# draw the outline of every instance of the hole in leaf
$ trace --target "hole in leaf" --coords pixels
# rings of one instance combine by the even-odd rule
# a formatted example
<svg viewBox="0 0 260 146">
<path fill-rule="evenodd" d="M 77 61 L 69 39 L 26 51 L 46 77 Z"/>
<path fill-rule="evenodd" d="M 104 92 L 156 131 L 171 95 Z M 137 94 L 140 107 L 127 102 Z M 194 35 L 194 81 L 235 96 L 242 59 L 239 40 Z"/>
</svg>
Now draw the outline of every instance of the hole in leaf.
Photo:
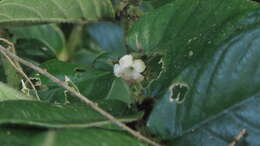
<svg viewBox="0 0 260 146">
<path fill-rule="evenodd" d="M 144 60 L 146 64 L 146 68 L 144 72 L 141 74 L 143 74 L 145 78 L 144 82 L 141 83 L 146 87 L 147 86 L 155 80 L 157 80 L 159 77 L 161 73 L 165 71 L 164 66 L 164 62 L 163 64 L 162 58 L 163 56 L 159 54 L 154 54 L 151 56 L 142 56 L 142 60 Z"/>
<path fill-rule="evenodd" d="M 39 89 L 42 85 L 41 79 L 36 77 L 31 77 L 30 80 L 32 82 L 36 89 Z M 27 84 L 25 85 L 31 89 L 33 89 L 29 83 L 28 81 L 24 82 Z"/>
<path fill-rule="evenodd" d="M 171 86 L 170 90 L 171 88 L 171 94 L 170 101 L 173 102 L 182 103 L 185 99 L 185 97 L 189 89 L 189 86 L 187 84 L 183 83 L 175 83 Z"/>
<path fill-rule="evenodd" d="M 77 72 L 86 72 L 86 70 L 84 69 L 79 68 L 75 68 L 74 71 Z"/>
</svg>

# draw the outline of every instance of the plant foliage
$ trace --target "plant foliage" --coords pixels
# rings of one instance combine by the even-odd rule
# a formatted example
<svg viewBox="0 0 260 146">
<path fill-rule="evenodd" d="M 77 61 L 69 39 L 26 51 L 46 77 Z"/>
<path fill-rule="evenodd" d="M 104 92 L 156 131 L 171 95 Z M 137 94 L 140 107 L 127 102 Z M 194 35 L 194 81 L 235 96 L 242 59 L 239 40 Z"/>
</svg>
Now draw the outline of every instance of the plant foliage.
<svg viewBox="0 0 260 146">
<path fill-rule="evenodd" d="M 253 146 L 260 145 L 259 138 L 260 124 L 259 120 L 260 86 L 260 4 L 254 1 L 238 0 L 167 0 L 163 1 L 155 0 L 132 0 L 126 1 L 112 0 L 0 0 L 0 33 L 1 37 L 13 43 L 16 54 L 37 65 L 62 81 L 67 85 L 96 103 L 103 109 L 120 121 L 126 124 L 146 137 L 163 145 L 176 146 L 183 146 L 192 145 L 196 146 L 207 145 L 213 146 L 228 145 L 248 145 Z M 14 70 L 2 53 L 0 80 L 0 141 L 3 146 L 73 146 L 97 145 L 118 146 L 124 145 L 135 146 L 144 146 L 148 144 L 134 137 L 81 101 L 72 94 L 49 79 L 27 67 L 22 66 L 23 72 L 29 76 L 35 87 L 39 96 L 40 100 L 35 100 L 35 92 L 27 79 L 21 78 L 11 80 L 13 75 L 19 76 L 19 72 Z M 141 59 L 147 66 L 143 73 L 144 81 L 124 80 L 113 75 L 114 65 L 118 63 L 119 59 L 126 54 L 131 54 L 136 59 Z M 8 49 L 9 45 L 4 41 L 0 44 Z M 14 83 L 20 87 L 12 86 Z"/>
</svg>

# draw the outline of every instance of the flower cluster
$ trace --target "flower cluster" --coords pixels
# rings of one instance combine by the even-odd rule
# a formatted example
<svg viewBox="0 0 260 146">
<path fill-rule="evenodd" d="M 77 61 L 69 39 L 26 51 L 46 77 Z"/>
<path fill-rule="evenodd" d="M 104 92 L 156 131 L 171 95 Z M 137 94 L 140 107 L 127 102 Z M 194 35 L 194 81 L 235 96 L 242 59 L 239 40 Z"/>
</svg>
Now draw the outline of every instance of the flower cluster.
<svg viewBox="0 0 260 146">
<path fill-rule="evenodd" d="M 116 77 L 120 77 L 124 79 L 125 80 L 133 82 L 141 82 L 144 78 L 145 77 L 141 74 L 145 69 L 146 67 L 144 62 L 140 59 L 133 59 L 133 56 L 131 55 L 125 55 L 119 60 L 119 64 L 115 64 L 114 67 L 114 73 Z"/>
</svg>

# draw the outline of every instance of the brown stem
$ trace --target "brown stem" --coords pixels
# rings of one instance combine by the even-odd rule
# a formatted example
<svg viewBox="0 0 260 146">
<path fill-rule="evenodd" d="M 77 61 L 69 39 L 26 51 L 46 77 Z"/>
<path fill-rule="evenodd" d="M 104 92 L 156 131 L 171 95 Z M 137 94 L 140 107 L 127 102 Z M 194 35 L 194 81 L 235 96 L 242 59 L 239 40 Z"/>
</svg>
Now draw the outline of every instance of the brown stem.
<svg viewBox="0 0 260 146">
<path fill-rule="evenodd" d="M 35 93 L 36 99 L 39 100 L 41 99 L 39 97 L 37 91 L 34 85 L 29 78 L 24 72 L 22 68 L 18 62 L 14 61 L 11 59 L 9 57 L 6 53 L 0 50 L 0 51 L 2 54 L 14 69 L 20 73 L 20 75 L 24 77 L 29 83 L 33 89 L 33 90 Z M 10 46 L 8 50 L 10 50 L 14 53 L 12 54 L 16 54 L 14 44 L 3 38 L 0 38 L 0 41 L 2 41 Z"/>
<path fill-rule="evenodd" d="M 135 137 L 153 146 L 159 146 L 161 145 L 157 143 L 142 135 L 138 132 L 130 128 L 126 125 L 118 120 L 110 114 L 99 107 L 98 104 L 95 103 L 90 100 L 86 97 L 75 91 L 75 89 L 68 86 L 62 81 L 58 79 L 54 76 L 50 74 L 46 71 L 35 65 L 21 58 L 10 52 L 6 49 L 0 45 L 0 50 L 4 52 L 11 58 L 33 69 L 38 72 L 47 77 L 51 80 L 64 88 L 77 97 L 85 103 L 87 104 L 102 115 L 107 118 L 122 129 L 127 131 Z"/>
</svg>

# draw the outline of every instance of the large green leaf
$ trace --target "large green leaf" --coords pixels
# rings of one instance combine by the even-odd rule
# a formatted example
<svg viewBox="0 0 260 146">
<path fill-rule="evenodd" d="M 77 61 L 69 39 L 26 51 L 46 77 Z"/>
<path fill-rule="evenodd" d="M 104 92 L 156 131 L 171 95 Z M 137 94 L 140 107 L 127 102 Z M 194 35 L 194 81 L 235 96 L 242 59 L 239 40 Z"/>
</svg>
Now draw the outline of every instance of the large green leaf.
<svg viewBox="0 0 260 146">
<path fill-rule="evenodd" d="M 110 120 L 109 120 L 95 111 L 91 107 L 84 105 L 74 105 L 52 104 L 40 102 L 24 101 L 5 101 L 0 103 L 0 109 L 1 113 L 0 118 L 0 124 L 13 124 L 28 125 L 44 127 L 53 128 L 67 128 L 94 127 L 98 127 L 111 124 Z M 103 108 L 115 116 L 119 120 L 123 122 L 130 122 L 136 120 L 142 116 L 142 114 L 127 114 L 127 112 L 122 110 L 122 108 L 118 107 L 114 104 L 109 104 L 106 102 L 98 104 Z"/>
<path fill-rule="evenodd" d="M 259 135 L 260 125 L 258 114 L 260 110 L 259 106 L 260 92 L 260 64 L 259 60 L 260 56 L 260 26 L 241 33 L 220 46 L 218 50 L 213 57 L 206 59 L 207 63 L 201 61 L 196 64 L 189 67 L 173 81 L 173 89 L 178 83 L 182 83 L 188 87 L 190 91 L 183 94 L 183 98 L 181 103 L 175 102 L 171 100 L 175 96 L 181 92 L 181 90 L 169 90 L 154 110 L 149 120 L 148 124 L 155 133 L 159 133 L 165 137 L 172 136 L 182 136 L 174 140 L 174 145 L 184 145 L 189 143 L 193 145 L 202 145 L 206 143 L 213 143 L 213 145 L 226 145 L 232 141 L 236 135 L 238 135 L 240 130 L 245 129 L 248 134 L 245 138 L 245 143 L 252 145 L 260 145 L 259 141 L 255 138 Z M 158 119 L 166 119 L 162 121 Z M 170 113 L 165 111 L 172 111 Z"/>
<path fill-rule="evenodd" d="M 115 146 L 147 146 L 147 145 L 134 138 L 130 136 L 126 133 L 121 131 L 114 131 L 106 129 L 95 128 L 81 129 L 77 129 L 55 130 L 50 130 L 46 131 L 38 130 L 27 129 L 1 128 L 0 130 L 0 134 L 1 146 L 102 146 L 100 145 Z M 30 132 L 27 131 L 30 130 Z"/>
<path fill-rule="evenodd" d="M 0 25 L 5 26 L 16 25 L 14 26 L 21 25 L 50 23 L 69 22 L 78 23 L 91 21 L 95 21 L 101 18 L 106 18 L 113 17 L 114 13 L 112 5 L 110 0 L 43 0 L 45 1 L 39 0 L 2 0 L 0 3 Z"/>
<path fill-rule="evenodd" d="M 21 92 L 12 88 L 5 84 L 1 82 L 0 83 L 0 101 L 11 100 L 34 100 L 35 98 L 31 96 L 27 96 L 25 95 Z"/>
<path fill-rule="evenodd" d="M 186 67 L 191 64 L 202 59 L 202 56 L 212 56 L 220 44 L 234 34 L 249 28 L 259 22 L 259 4 L 251 1 L 237 0 L 224 1 L 224 0 L 217 1 L 213 0 L 188 0 L 190 1 L 177 0 L 160 8 L 149 13 L 142 18 L 131 28 L 128 38 L 128 43 L 131 48 L 143 48 L 147 55 L 148 54 L 157 52 L 165 55 L 162 61 L 164 62 L 165 72 L 161 74 L 159 80 L 154 82 L 153 83 L 150 88 L 150 92 L 154 95 L 162 95 L 169 86 L 174 78 Z"/>
<path fill-rule="evenodd" d="M 250 133 L 246 142 L 253 145 L 259 145 L 256 138 L 260 123 L 255 115 L 259 109 L 253 104 L 258 101 L 254 95 L 258 94 L 260 90 L 259 69 L 259 49 L 260 5 L 254 2 L 241 0 L 218 1 L 210 0 L 187 0 L 189 1 L 176 0 L 176 1 L 152 12 L 135 24 L 130 33 L 129 40 L 129 44 L 135 49 L 138 41 L 147 54 L 158 52 L 164 55 L 163 57 L 164 73 L 161 73 L 158 80 L 152 83 L 149 89 L 151 95 L 158 96 L 163 96 L 154 109 L 147 124 L 151 131 L 159 135 L 164 138 L 173 138 L 179 137 L 178 145 L 205 145 L 205 139 L 210 135 L 212 145 L 225 145 L 233 140 L 243 126 Z M 240 105 L 240 115 L 228 120 L 225 116 L 218 116 L 226 114 L 233 114 L 236 104 Z M 223 143 L 218 143 L 221 137 L 225 137 Z M 234 122 L 238 125 L 231 126 Z M 196 132 L 196 127 L 201 132 Z M 211 129 L 208 131 L 202 128 Z"/>
<path fill-rule="evenodd" d="M 23 40 L 37 40 L 44 44 L 47 48 L 43 51 L 47 51 L 47 49 L 50 49 L 53 54 L 61 53 L 60 52 L 64 47 L 65 49 L 65 39 L 63 34 L 59 27 L 53 24 L 51 25 L 45 25 L 26 27 L 18 27 L 9 29 L 12 35 L 13 34 L 15 39 L 18 40 L 22 39 Z M 29 49 L 31 48 L 26 48 Z"/>
</svg>

